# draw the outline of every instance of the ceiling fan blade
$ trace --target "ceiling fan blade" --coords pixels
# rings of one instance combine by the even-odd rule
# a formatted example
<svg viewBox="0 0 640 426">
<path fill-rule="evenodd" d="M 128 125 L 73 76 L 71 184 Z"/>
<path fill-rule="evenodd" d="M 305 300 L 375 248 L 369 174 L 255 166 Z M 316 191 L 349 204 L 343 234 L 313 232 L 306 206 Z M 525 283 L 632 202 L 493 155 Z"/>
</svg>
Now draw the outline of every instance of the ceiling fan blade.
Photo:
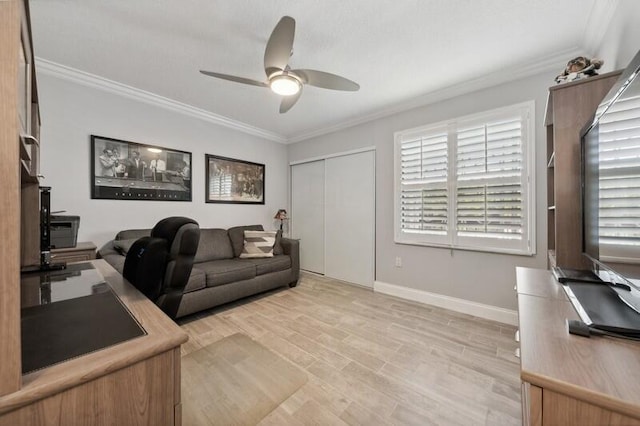
<svg viewBox="0 0 640 426">
<path fill-rule="evenodd" d="M 295 32 L 295 20 L 288 16 L 283 16 L 274 29 L 267 43 L 264 56 L 264 63 L 265 71 L 268 77 L 276 71 L 280 71 L 285 69 L 287 65 L 292 52 Z"/>
<path fill-rule="evenodd" d="M 214 77 L 235 82 L 262 87 L 269 87 L 267 83 L 259 81 L 246 78 L 240 77 L 224 74 L 208 71 L 200 70 L 201 73 L 205 75 Z"/>
<path fill-rule="evenodd" d="M 297 70 L 291 70 L 291 72 L 297 75 L 307 84 L 317 87 L 328 89 L 346 91 L 358 91 L 360 87 L 357 83 L 343 77 L 333 74 L 316 70 L 304 69 L 299 69 Z"/>
<path fill-rule="evenodd" d="M 279 113 L 285 113 L 293 107 L 296 103 L 300 97 L 302 93 L 302 89 L 297 93 L 293 95 L 283 97 L 280 107 Z"/>
</svg>

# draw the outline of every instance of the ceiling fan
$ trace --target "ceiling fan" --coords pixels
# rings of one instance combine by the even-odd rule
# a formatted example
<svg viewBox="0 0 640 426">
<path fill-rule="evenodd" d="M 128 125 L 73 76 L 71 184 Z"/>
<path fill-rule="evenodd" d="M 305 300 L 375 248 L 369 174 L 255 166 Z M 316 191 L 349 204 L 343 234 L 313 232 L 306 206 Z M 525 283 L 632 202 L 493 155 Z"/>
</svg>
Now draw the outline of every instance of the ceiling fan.
<svg viewBox="0 0 640 426">
<path fill-rule="evenodd" d="M 240 83 L 262 87 L 268 87 L 275 93 L 283 96 L 279 112 L 284 113 L 291 109 L 301 96 L 303 86 L 308 85 L 328 89 L 346 91 L 357 91 L 361 87 L 356 83 L 343 77 L 326 72 L 308 69 L 291 69 L 288 64 L 289 59 L 293 52 L 293 44 L 295 32 L 295 20 L 288 16 L 283 16 L 275 27 L 267 43 L 264 56 L 264 65 L 267 78 L 266 82 L 225 74 L 201 70 L 200 72 L 205 75 Z"/>
</svg>

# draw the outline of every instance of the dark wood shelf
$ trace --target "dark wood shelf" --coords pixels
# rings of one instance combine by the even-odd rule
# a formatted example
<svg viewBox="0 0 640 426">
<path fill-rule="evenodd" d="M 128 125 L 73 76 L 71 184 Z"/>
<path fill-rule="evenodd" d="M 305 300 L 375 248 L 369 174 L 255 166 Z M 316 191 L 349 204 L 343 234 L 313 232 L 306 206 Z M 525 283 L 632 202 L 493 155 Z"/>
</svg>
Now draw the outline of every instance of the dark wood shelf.
<svg viewBox="0 0 640 426">
<path fill-rule="evenodd" d="M 581 148 L 580 131 L 591 118 L 598 105 L 619 77 L 621 71 L 617 71 L 551 87 L 549 91 L 545 119 L 547 142 L 547 168 L 548 244 L 548 248 L 555 250 L 554 258 L 558 266 L 575 269 L 583 269 L 587 266 L 581 254 L 582 238 L 581 184 Z"/>
</svg>

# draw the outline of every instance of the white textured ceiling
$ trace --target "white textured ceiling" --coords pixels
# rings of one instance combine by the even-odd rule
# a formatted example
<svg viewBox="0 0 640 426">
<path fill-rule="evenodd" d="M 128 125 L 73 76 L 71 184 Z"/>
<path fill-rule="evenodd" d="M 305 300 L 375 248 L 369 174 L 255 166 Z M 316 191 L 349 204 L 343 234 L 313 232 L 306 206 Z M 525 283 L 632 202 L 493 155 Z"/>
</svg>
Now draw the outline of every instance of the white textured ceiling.
<svg viewBox="0 0 640 426">
<path fill-rule="evenodd" d="M 588 30 L 596 30 L 599 11 L 596 0 L 217 0 L 30 0 L 35 51 L 37 57 L 146 91 L 295 140 L 319 130 L 379 114 L 438 90 L 484 76 L 531 68 L 551 57 L 557 59 L 559 73 L 573 52 L 589 48 L 587 41 L 595 38 Z M 278 114 L 280 97 L 265 88 L 246 86 L 201 75 L 198 71 L 202 69 L 264 80 L 263 59 L 265 45 L 274 26 L 284 14 L 296 19 L 296 33 L 291 68 L 311 68 L 339 74 L 361 84 L 360 92 L 339 92 L 306 86 L 300 101 L 286 114 Z"/>
</svg>

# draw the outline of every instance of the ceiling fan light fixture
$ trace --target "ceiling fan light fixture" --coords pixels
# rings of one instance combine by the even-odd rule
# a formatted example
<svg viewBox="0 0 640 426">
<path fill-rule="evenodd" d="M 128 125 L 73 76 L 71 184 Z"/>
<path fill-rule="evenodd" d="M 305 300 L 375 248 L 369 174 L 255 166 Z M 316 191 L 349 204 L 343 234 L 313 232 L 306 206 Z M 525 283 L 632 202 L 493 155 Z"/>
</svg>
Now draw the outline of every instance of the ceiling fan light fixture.
<svg viewBox="0 0 640 426">
<path fill-rule="evenodd" d="M 285 96 L 289 96 L 297 94 L 301 89 L 301 84 L 299 80 L 292 76 L 287 74 L 283 74 L 271 78 L 269 82 L 271 90 L 275 93 L 279 95 Z"/>
</svg>

